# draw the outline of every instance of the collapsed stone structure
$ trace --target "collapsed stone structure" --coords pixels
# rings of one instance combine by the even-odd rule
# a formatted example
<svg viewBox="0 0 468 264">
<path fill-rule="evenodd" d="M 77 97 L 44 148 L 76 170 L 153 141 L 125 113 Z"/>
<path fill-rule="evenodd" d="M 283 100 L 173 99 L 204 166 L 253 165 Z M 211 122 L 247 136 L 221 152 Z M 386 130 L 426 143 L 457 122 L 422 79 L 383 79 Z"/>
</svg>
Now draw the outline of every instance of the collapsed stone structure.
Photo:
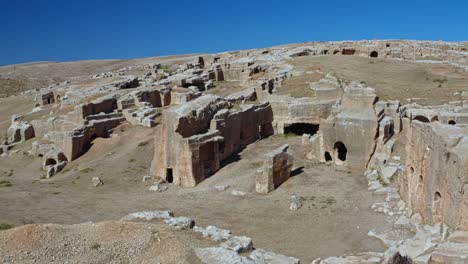
<svg viewBox="0 0 468 264">
<path fill-rule="evenodd" d="M 155 142 L 155 154 L 151 170 L 152 174 L 165 180 L 184 187 L 192 187 L 210 176 L 220 168 L 223 161 L 243 148 L 248 144 L 273 134 L 271 123 L 274 116 L 268 103 L 260 104 L 245 104 L 235 105 L 218 96 L 205 95 L 193 101 L 170 109 L 165 111 L 161 125 L 157 127 Z"/>
<path fill-rule="evenodd" d="M 17 145 L 34 137 L 35 133 L 33 128 L 30 122 L 23 121 L 21 116 L 15 115 L 11 119 L 11 124 L 7 132 L 8 139 L 0 144 L 0 154 L 5 153 L 16 145 Z"/>
</svg>

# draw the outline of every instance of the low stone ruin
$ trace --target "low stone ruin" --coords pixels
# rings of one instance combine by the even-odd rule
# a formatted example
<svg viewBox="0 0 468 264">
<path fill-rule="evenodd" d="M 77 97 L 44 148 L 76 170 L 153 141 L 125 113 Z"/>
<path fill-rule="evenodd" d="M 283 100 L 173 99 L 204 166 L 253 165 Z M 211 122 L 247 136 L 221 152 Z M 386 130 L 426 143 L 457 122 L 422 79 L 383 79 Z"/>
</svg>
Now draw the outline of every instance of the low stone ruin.
<svg viewBox="0 0 468 264">
<path fill-rule="evenodd" d="M 15 146 L 34 137 L 35 133 L 34 129 L 30 122 L 26 121 L 23 121 L 21 116 L 15 115 L 11 117 L 11 124 L 7 132 L 8 139 L 0 144 L 0 154 L 6 153 Z"/>
<path fill-rule="evenodd" d="M 257 193 L 263 194 L 267 194 L 275 189 L 283 183 L 288 180 L 291 175 L 291 171 L 293 164 L 294 159 L 292 155 L 286 152 L 289 146 L 285 145 L 277 149 L 266 155 L 262 170 L 257 171 L 255 189 Z"/>
</svg>

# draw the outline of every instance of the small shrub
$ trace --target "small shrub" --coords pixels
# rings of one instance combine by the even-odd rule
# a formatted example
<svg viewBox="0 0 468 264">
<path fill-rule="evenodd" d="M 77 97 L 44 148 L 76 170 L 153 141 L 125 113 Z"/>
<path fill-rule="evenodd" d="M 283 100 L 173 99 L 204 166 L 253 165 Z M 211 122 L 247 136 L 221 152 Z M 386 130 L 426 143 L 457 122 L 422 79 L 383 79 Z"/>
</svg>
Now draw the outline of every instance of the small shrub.
<svg viewBox="0 0 468 264">
<path fill-rule="evenodd" d="M 137 161 L 135 160 L 137 159 L 133 159 L 133 158 L 127 161 L 130 163 Z"/>
<path fill-rule="evenodd" d="M 101 245 L 97 243 L 94 243 L 93 246 L 92 244 L 90 248 L 93 250 L 97 250 L 101 248 Z"/>
<path fill-rule="evenodd" d="M 160 68 L 161 69 L 165 72 L 170 73 L 172 73 L 176 71 L 177 70 L 173 68 L 169 65 L 161 65 Z"/>
<path fill-rule="evenodd" d="M 0 230 L 5 230 L 10 229 L 16 226 L 13 226 L 15 225 L 4 223 L 0 223 Z"/>
<path fill-rule="evenodd" d="M 2 180 L 1 182 L 0 180 L 0 187 L 10 187 L 14 185 L 11 183 L 12 182 L 6 180 Z"/>
<path fill-rule="evenodd" d="M 442 84 L 448 81 L 449 80 L 445 77 L 443 78 L 437 78 L 433 79 L 433 82 L 436 83 Z"/>
<path fill-rule="evenodd" d="M 326 199 L 326 203 L 328 204 L 332 204 L 336 203 L 336 199 L 333 197 L 329 197 Z"/>
<path fill-rule="evenodd" d="M 149 142 L 147 141 L 141 141 L 143 142 L 138 143 L 138 147 L 142 147 L 147 145 Z"/>
</svg>

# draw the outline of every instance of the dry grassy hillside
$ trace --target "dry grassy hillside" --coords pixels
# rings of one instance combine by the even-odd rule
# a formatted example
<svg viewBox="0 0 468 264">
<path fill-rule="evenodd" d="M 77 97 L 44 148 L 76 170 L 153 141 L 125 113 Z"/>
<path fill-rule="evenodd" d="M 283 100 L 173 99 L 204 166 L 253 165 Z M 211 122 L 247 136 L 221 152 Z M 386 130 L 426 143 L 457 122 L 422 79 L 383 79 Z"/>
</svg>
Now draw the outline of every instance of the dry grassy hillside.
<svg viewBox="0 0 468 264">
<path fill-rule="evenodd" d="M 346 80 L 357 80 L 362 81 L 375 88 L 379 97 L 384 100 L 399 100 L 403 103 L 408 103 L 407 99 L 414 98 L 417 103 L 424 105 L 447 103 L 452 100 L 460 100 L 459 93 L 467 88 L 468 78 L 468 73 L 464 72 L 463 70 L 442 64 L 427 64 L 396 60 L 366 58 L 355 56 L 309 56 L 291 59 L 290 63 L 294 65 L 298 70 L 302 70 L 309 73 L 286 80 L 284 87 L 280 88 L 279 93 L 291 93 L 294 97 L 308 96 L 308 82 L 317 81 L 321 77 L 316 71 L 325 73 L 332 72 Z"/>
<path fill-rule="evenodd" d="M 20 64 L 0 67 L 0 97 L 10 96 L 27 90 L 43 88 L 53 84 L 69 80 L 85 79 L 92 75 L 106 72 L 113 71 L 127 67 L 141 65 L 150 63 L 165 62 L 177 63 L 179 59 L 193 55 L 182 55 L 180 56 L 154 57 L 138 59 L 124 60 L 96 60 L 69 62 L 43 62 Z"/>
</svg>

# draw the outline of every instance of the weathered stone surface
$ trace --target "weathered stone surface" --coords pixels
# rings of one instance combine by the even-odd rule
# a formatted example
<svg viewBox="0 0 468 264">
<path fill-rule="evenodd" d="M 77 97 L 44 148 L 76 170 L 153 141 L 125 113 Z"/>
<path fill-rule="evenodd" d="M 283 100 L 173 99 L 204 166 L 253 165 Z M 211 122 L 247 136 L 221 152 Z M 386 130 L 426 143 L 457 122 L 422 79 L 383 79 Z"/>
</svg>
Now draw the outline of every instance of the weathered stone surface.
<svg viewBox="0 0 468 264">
<path fill-rule="evenodd" d="M 463 243 L 468 244 L 468 231 L 456 230 L 458 231 L 455 231 L 449 235 L 448 240 L 450 242 L 459 243 Z"/>
<path fill-rule="evenodd" d="M 157 219 L 168 219 L 173 217 L 174 215 L 172 212 L 168 211 L 146 211 L 142 212 L 132 213 L 122 218 L 121 221 L 128 221 L 140 219 L 150 220 Z"/>
<path fill-rule="evenodd" d="M 224 191 L 229 188 L 229 185 L 228 184 L 224 184 L 222 185 L 217 185 L 213 186 L 214 189 L 220 192 Z"/>
<path fill-rule="evenodd" d="M 468 263 L 468 244 L 460 243 L 446 242 L 438 245 L 432 253 L 431 262 L 429 263 L 446 263 L 461 264 Z"/>
<path fill-rule="evenodd" d="M 302 203 L 304 199 L 304 198 L 295 194 L 291 196 L 291 203 L 289 209 L 292 210 L 297 210 L 301 208 L 302 207 Z"/>
<path fill-rule="evenodd" d="M 415 120 L 411 122 L 405 118 L 407 124 L 406 129 L 407 140 L 406 147 L 406 173 L 400 178 L 400 194 L 410 210 L 417 212 L 422 216 L 424 222 L 432 224 L 443 221 L 450 226 L 456 226 L 463 230 L 468 229 L 468 189 L 465 184 L 468 177 L 468 157 L 467 153 L 468 145 L 468 131 L 464 128 L 436 123 L 428 123 Z"/>
<path fill-rule="evenodd" d="M 7 134 L 8 132 L 8 139 L 7 143 L 10 144 L 16 143 L 23 142 L 34 137 L 35 135 L 34 129 L 31 123 L 26 121 L 21 121 L 21 118 L 16 119 L 14 118 L 11 125 L 8 129 Z"/>
<path fill-rule="evenodd" d="M 260 249 L 257 249 L 253 250 L 249 257 L 256 263 L 259 264 L 298 264 L 300 263 L 299 259 L 278 254 Z"/>
<path fill-rule="evenodd" d="M 235 196 L 241 196 L 241 197 L 246 195 L 246 192 L 238 190 L 235 190 L 235 189 L 231 191 L 231 194 Z"/>
<path fill-rule="evenodd" d="M 226 241 L 221 244 L 222 247 L 241 253 L 249 252 L 252 250 L 253 246 L 252 239 L 248 237 L 242 236 L 230 236 Z"/>
<path fill-rule="evenodd" d="M 201 248 L 195 249 L 196 256 L 204 263 L 209 264 L 255 264 L 255 262 L 245 257 L 241 256 L 236 252 L 231 250 L 220 247 L 212 247 L 210 248 Z"/>
<path fill-rule="evenodd" d="M 195 226 L 195 222 L 192 218 L 186 217 L 173 217 L 165 220 L 165 223 L 178 228 L 193 228 L 194 224 Z"/>
<path fill-rule="evenodd" d="M 96 187 L 102 186 L 104 184 L 102 180 L 101 179 L 97 177 L 93 177 L 92 180 L 93 186 Z"/>
<path fill-rule="evenodd" d="M 157 127 L 155 150 L 155 154 L 152 164 L 151 174 L 184 187 L 192 187 L 211 175 L 219 169 L 222 161 L 245 146 L 272 133 L 271 125 L 272 117 L 271 107 L 268 103 L 262 104 L 251 104 L 239 105 L 239 110 L 232 109 L 230 103 L 220 97 L 212 95 L 204 95 L 192 101 L 165 111 L 161 125 Z"/>
<path fill-rule="evenodd" d="M 220 229 L 214 226 L 209 226 L 204 229 L 200 227 L 194 226 L 194 231 L 202 233 L 204 237 L 211 237 L 214 241 L 227 240 L 231 235 L 231 231 L 229 230 L 224 229 Z"/>
<path fill-rule="evenodd" d="M 257 172 L 256 179 L 256 184 L 255 186 L 257 193 L 266 194 L 272 191 L 283 183 L 288 180 L 291 174 L 291 170 L 293 165 L 293 156 L 287 153 L 288 145 L 284 145 L 279 148 L 273 151 L 267 155 L 264 162 L 263 167 L 261 171 Z"/>
<path fill-rule="evenodd" d="M 137 77 L 131 76 L 126 79 L 119 81 L 115 83 L 114 82 L 114 86 L 120 89 L 125 89 L 134 88 L 139 86 L 139 81 Z"/>
</svg>

